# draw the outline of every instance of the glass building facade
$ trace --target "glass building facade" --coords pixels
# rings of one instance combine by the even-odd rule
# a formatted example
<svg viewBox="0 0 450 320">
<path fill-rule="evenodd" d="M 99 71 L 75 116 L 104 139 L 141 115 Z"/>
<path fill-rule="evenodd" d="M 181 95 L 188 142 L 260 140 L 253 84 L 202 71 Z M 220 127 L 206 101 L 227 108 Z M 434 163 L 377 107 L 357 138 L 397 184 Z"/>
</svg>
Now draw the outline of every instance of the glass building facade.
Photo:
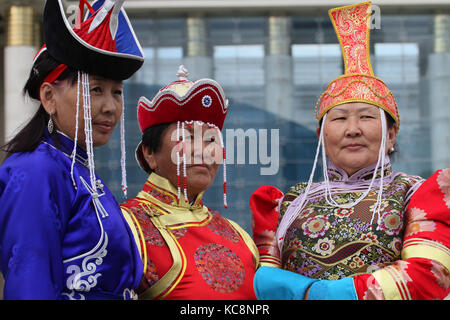
<svg viewBox="0 0 450 320">
<path fill-rule="evenodd" d="M 222 168 L 218 173 L 213 186 L 205 192 L 204 201 L 207 206 L 220 212 L 251 232 L 251 216 L 248 197 L 261 185 L 270 184 L 284 191 L 297 182 L 307 180 L 311 170 L 317 144 L 314 110 L 316 102 L 328 83 L 343 72 L 342 56 L 336 35 L 328 16 L 306 17 L 261 16 L 237 17 L 223 17 L 197 18 L 194 22 L 186 18 L 131 19 L 146 55 L 146 60 L 141 70 L 125 84 L 125 97 L 128 197 L 134 197 L 148 177 L 138 166 L 134 157 L 134 151 L 141 137 L 136 115 L 137 100 L 143 95 L 150 99 L 165 85 L 175 80 L 178 66 L 183 63 L 191 73 L 191 81 L 206 76 L 216 79 L 223 87 L 230 104 L 223 132 L 226 145 L 234 147 L 226 153 L 231 156 L 227 168 L 229 209 L 223 209 L 222 194 Z M 436 33 L 437 15 L 381 15 L 379 26 L 371 31 L 371 59 L 375 75 L 384 80 L 395 95 L 401 118 L 401 126 L 397 139 L 398 150 L 393 160 L 393 169 L 427 178 L 436 169 L 433 163 L 437 153 L 434 146 L 442 136 L 434 127 L 437 111 L 443 102 L 449 102 L 448 90 L 436 89 L 436 69 L 440 72 L 439 83 L 450 83 L 448 49 L 437 50 L 437 42 L 448 42 L 449 32 Z M 119 130 L 116 130 L 110 143 L 96 151 L 96 170 L 120 201 L 124 200 L 120 187 L 120 147 Z M 277 165 L 261 155 L 261 148 L 267 138 L 267 156 L 278 154 Z M 240 140 L 233 136 L 237 129 L 242 129 L 247 138 Z M 237 162 L 238 154 L 246 149 L 245 163 Z M 444 157 L 439 166 L 450 166 L 448 157 Z M 263 169 L 271 166 L 274 174 L 262 174 Z M 321 179 L 320 167 L 315 178 Z M 442 144 L 443 150 L 448 150 L 448 144 Z"/>
</svg>

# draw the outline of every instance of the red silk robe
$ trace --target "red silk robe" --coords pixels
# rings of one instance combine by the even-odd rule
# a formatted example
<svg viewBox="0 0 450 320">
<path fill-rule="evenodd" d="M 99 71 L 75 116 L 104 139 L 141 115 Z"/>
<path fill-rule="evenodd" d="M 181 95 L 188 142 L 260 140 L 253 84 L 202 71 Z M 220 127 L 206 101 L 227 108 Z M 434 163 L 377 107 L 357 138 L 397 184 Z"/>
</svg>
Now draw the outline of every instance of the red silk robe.
<svg viewBox="0 0 450 320">
<path fill-rule="evenodd" d="M 192 205 L 185 202 L 183 196 L 178 202 L 176 189 L 164 178 L 152 173 L 148 179 L 142 191 L 134 198 L 121 205 L 122 211 L 134 230 L 136 240 L 139 244 L 144 264 L 144 278 L 138 291 L 140 299 L 194 299 L 198 300 L 215 299 L 225 300 L 256 299 L 253 288 L 253 280 L 259 258 L 258 252 L 250 236 L 235 223 L 221 216 L 219 212 L 212 211 L 202 204 L 200 194 Z"/>
<path fill-rule="evenodd" d="M 412 197 L 406 211 L 406 223 L 401 254 L 401 259 L 371 274 L 358 275 L 354 277 L 355 288 L 359 299 L 393 299 L 412 300 L 437 299 L 450 298 L 450 205 L 450 169 L 444 169 L 436 172 L 422 184 Z"/>
</svg>

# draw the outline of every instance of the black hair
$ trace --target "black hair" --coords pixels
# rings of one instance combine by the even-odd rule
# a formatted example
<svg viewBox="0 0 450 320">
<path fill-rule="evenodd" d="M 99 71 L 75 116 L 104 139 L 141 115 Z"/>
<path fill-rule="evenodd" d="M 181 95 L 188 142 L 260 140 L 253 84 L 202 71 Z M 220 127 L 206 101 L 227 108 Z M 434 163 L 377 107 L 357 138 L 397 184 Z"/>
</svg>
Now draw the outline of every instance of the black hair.
<svg viewBox="0 0 450 320">
<path fill-rule="evenodd" d="M 32 151 L 38 146 L 44 134 L 47 124 L 49 120 L 49 116 L 41 104 L 30 121 L 11 140 L 4 145 L 0 147 L 0 150 L 7 153 L 5 159 L 14 153 Z M 39 101 L 39 90 L 46 76 L 57 67 L 60 63 L 58 62 L 49 55 L 47 51 L 43 51 L 34 64 L 30 72 L 29 77 L 23 89 L 23 94 Z M 58 77 L 58 80 L 64 80 L 69 79 L 72 85 L 76 83 L 77 79 L 77 72 L 69 67 Z"/>
<path fill-rule="evenodd" d="M 392 129 L 396 123 L 392 116 L 388 113 L 385 111 L 386 118 L 387 122 L 388 129 Z"/>
<path fill-rule="evenodd" d="M 165 123 L 156 125 L 150 127 L 145 130 L 142 136 L 142 144 L 148 148 L 153 154 L 153 152 L 157 152 L 160 150 L 162 143 L 162 137 L 167 128 L 170 126 L 170 123 Z M 154 172 L 153 171 L 149 166 L 148 169 L 150 172 Z"/>
<path fill-rule="evenodd" d="M 388 129 L 392 129 L 396 124 L 396 123 L 392 116 L 385 111 L 385 115 L 386 115 Z M 388 149 L 388 154 L 391 160 L 394 161 L 395 159 L 396 154 L 394 154 L 398 152 L 398 147 L 397 142 L 395 142 L 393 147 L 393 151 L 389 151 Z"/>
</svg>

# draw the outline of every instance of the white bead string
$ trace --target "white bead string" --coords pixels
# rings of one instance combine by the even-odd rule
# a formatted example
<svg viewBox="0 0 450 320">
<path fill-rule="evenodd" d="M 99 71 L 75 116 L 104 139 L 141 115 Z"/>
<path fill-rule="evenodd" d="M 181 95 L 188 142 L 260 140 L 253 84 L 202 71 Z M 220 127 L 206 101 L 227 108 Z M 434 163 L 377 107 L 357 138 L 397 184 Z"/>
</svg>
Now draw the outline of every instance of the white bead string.
<svg viewBox="0 0 450 320">
<path fill-rule="evenodd" d="M 307 186 L 302 194 L 297 206 L 292 214 L 285 214 L 280 222 L 276 235 L 279 249 L 282 250 L 284 237 L 289 227 L 302 211 L 306 203 L 309 191 L 311 187 L 320 151 L 322 149 L 322 167 L 325 185 L 325 199 L 329 205 L 347 209 L 353 207 L 365 198 L 372 188 L 381 162 L 381 178 L 376 203 L 373 210 L 370 225 L 372 226 L 375 215 L 378 213 L 378 224 L 380 224 L 381 214 L 380 215 L 382 196 L 385 159 L 385 147 L 387 134 L 386 123 L 386 118 L 383 110 L 380 108 L 381 125 L 382 133 L 382 138 L 376 166 L 369 186 L 357 200 L 349 204 L 343 205 L 336 203 L 332 197 L 331 188 L 329 182 L 328 171 L 325 153 L 323 127 L 327 114 L 324 115 L 321 128 L 313 166 Z"/>
<path fill-rule="evenodd" d="M 223 141 L 223 137 L 220 129 L 216 126 L 214 126 L 216 129 L 218 133 L 219 138 L 221 147 L 222 148 L 223 164 L 223 196 L 224 208 L 226 209 L 228 208 L 227 201 L 227 185 L 226 172 L 227 174 L 226 167 L 226 154 L 225 147 Z"/>
<path fill-rule="evenodd" d="M 121 181 L 121 185 L 125 199 L 127 198 L 127 186 L 126 165 L 126 156 L 125 135 L 125 105 L 124 96 L 122 93 L 122 102 L 123 108 L 121 117 L 120 122 L 120 129 L 121 151 L 121 176 L 122 180 Z"/>
<path fill-rule="evenodd" d="M 226 168 L 226 152 L 223 140 L 223 136 L 221 131 L 219 127 L 212 123 L 206 121 L 206 126 L 207 125 L 211 128 L 212 128 L 216 129 L 222 151 L 223 163 L 223 196 L 224 208 L 228 209 L 227 200 L 227 181 L 226 177 L 227 173 Z M 205 122 L 201 121 L 195 121 L 196 125 L 203 126 Z M 195 122 L 192 120 L 190 121 L 184 121 L 189 125 L 191 125 Z"/>
<path fill-rule="evenodd" d="M 187 194 L 187 182 L 186 163 L 186 153 L 185 134 L 185 122 L 182 122 L 182 146 L 183 156 L 182 154 L 183 160 L 183 179 L 184 177 L 183 185 L 185 202 L 189 202 Z"/>
<path fill-rule="evenodd" d="M 89 75 L 83 72 L 82 75 L 83 99 L 84 119 L 85 126 L 84 129 L 85 133 L 86 153 L 87 151 L 91 186 L 96 194 L 97 190 L 95 175 L 95 169 L 93 149 L 92 130 L 91 105 L 90 98 L 90 94 Z"/>
<path fill-rule="evenodd" d="M 180 121 L 177 121 L 177 182 L 178 198 L 178 202 L 180 201 L 181 197 L 180 174 L 181 176 L 180 169 Z"/>
<path fill-rule="evenodd" d="M 71 172 L 70 172 L 73 185 L 76 190 L 77 186 L 74 177 L 74 165 L 76 158 L 76 151 L 78 139 L 79 121 L 79 113 L 80 93 L 80 81 L 81 83 L 80 75 L 80 71 L 78 71 L 77 76 L 77 94 L 76 111 L 75 128 L 74 145 L 71 156 L 72 160 L 71 165 Z"/>
</svg>

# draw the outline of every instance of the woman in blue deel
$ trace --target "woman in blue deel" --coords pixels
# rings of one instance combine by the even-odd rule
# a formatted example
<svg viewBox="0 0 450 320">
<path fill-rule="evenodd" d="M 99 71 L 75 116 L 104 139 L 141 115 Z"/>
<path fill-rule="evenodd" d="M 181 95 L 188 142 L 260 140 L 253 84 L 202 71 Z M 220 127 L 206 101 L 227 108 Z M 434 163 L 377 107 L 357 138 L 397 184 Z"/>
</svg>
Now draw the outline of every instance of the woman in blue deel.
<svg viewBox="0 0 450 320">
<path fill-rule="evenodd" d="M 123 82 L 142 66 L 144 55 L 123 8 L 123 0 L 98 0 L 92 7 L 84 0 L 80 0 L 80 8 L 74 27 L 69 24 L 61 0 L 47 0 L 44 9 L 44 25 L 45 45 L 36 56 L 24 92 L 41 103 L 37 112 L 24 128 L 3 148 L 8 157 L 0 167 L 0 268 L 5 280 L 4 299 L 129 299 L 135 297 L 133 289 L 137 287 L 144 272 L 138 250 L 134 245 L 133 237 L 112 194 L 95 173 L 93 148 L 107 143 L 116 125 L 120 120 L 123 146 Z M 88 15 L 83 14 L 85 6 L 89 11 Z M 122 184 L 125 192 L 126 183 L 124 178 Z"/>
</svg>

